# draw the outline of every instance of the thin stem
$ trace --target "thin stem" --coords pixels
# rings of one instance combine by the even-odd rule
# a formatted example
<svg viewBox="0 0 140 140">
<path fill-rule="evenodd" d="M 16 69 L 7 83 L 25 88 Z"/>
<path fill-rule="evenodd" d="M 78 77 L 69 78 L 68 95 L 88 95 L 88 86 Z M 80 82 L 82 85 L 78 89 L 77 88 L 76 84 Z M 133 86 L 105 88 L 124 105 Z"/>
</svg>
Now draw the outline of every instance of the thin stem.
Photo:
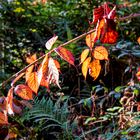
<svg viewBox="0 0 140 140">
<path fill-rule="evenodd" d="M 37 59 L 37 60 L 30 64 L 25 67 L 15 74 L 13 75 L 8 79 L 2 83 L 2 87 L 4 88 L 7 83 L 22 73 L 26 71 L 26 69 L 35 64 L 39 61 L 43 59 L 46 55 L 47 54 L 44 55 L 42 56 Z M 59 47 L 62 46 L 60 47 L 64 46 L 63 47 L 75 41 L 79 40 L 89 34 L 95 31 L 95 29 L 93 29 L 89 31 L 88 32 L 81 35 L 65 43 L 60 45 L 61 46 L 57 46 Z M 56 48 L 53 49 L 47 53 L 48 54 L 52 53 Z"/>
</svg>

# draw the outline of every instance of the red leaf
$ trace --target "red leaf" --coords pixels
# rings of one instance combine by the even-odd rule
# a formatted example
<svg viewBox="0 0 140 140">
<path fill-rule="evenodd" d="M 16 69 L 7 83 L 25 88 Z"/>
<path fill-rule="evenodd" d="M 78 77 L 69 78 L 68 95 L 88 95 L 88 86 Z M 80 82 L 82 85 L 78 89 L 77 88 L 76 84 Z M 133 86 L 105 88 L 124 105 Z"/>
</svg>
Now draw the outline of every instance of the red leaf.
<svg viewBox="0 0 140 140">
<path fill-rule="evenodd" d="M 17 85 L 14 90 L 15 93 L 22 98 L 26 100 L 32 100 L 33 98 L 33 93 L 31 89 L 27 86 L 26 85 L 20 84 L 21 85 Z"/>
<path fill-rule="evenodd" d="M 86 80 L 86 78 L 88 69 L 91 59 L 91 57 L 89 57 L 83 62 L 82 67 L 82 73 Z"/>
<path fill-rule="evenodd" d="M 108 52 L 106 48 L 102 46 L 98 46 L 94 49 L 93 53 L 93 57 L 96 59 L 101 60 L 108 60 Z"/>
<path fill-rule="evenodd" d="M 59 47 L 55 49 L 56 53 L 63 59 L 69 63 L 73 65 L 74 65 L 74 60 L 75 62 L 73 54 L 68 50 L 67 49 L 62 47 Z"/>
<path fill-rule="evenodd" d="M 61 88 L 59 84 L 59 72 L 57 68 L 53 59 L 51 58 L 49 58 L 48 69 L 48 79 L 47 80 L 49 84 L 54 83 L 55 84 L 60 88 Z"/>
<path fill-rule="evenodd" d="M 111 19 L 102 19 L 99 24 L 97 31 L 97 38 L 100 39 L 101 42 L 104 43 L 112 44 L 117 42 L 118 34 L 118 32 L 116 30 L 116 26 L 115 22 Z"/>
<path fill-rule="evenodd" d="M 53 45 L 56 41 L 58 38 L 58 36 L 55 36 L 53 37 L 49 40 L 47 41 L 45 45 L 48 50 L 50 50 L 51 49 Z"/>
<path fill-rule="evenodd" d="M 14 90 L 13 86 L 9 91 L 5 100 L 6 100 L 6 110 L 8 113 L 8 114 L 12 115 L 10 114 L 14 114 L 13 107 L 13 88 Z"/>
<path fill-rule="evenodd" d="M 0 112 L 0 125 L 7 125 L 8 123 L 8 118 L 6 113 L 4 113 Z"/>
<path fill-rule="evenodd" d="M 39 87 L 40 83 L 38 83 L 38 76 L 37 72 L 32 72 L 29 76 L 27 82 L 28 87 L 29 86 L 31 90 L 35 92 L 37 94 Z"/>
</svg>

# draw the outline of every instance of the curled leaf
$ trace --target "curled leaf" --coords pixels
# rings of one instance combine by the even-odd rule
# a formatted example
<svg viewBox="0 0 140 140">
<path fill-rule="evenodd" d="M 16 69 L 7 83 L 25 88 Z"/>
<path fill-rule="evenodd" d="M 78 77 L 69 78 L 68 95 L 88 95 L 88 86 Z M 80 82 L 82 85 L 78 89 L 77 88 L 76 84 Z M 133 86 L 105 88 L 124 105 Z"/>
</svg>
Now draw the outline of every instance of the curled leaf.
<svg viewBox="0 0 140 140">
<path fill-rule="evenodd" d="M 95 59 L 95 60 L 92 61 L 89 65 L 89 72 L 90 76 L 94 78 L 95 81 L 98 77 L 100 73 L 101 69 L 100 61 Z"/>
<path fill-rule="evenodd" d="M 55 36 L 53 37 L 49 40 L 47 41 L 45 45 L 48 50 L 50 50 L 51 49 L 53 45 L 56 41 L 58 38 L 58 36 Z"/>
<path fill-rule="evenodd" d="M 89 53 L 89 49 L 84 49 L 86 50 L 82 51 L 81 55 L 80 59 L 81 57 L 81 65 L 87 57 Z"/>
<path fill-rule="evenodd" d="M 67 49 L 62 47 L 59 47 L 55 49 L 55 52 L 63 59 L 69 63 L 73 65 L 74 65 L 74 61 L 75 61 L 73 54 L 68 50 Z"/>
<path fill-rule="evenodd" d="M 106 48 L 102 46 L 98 46 L 94 49 L 93 53 L 93 57 L 96 59 L 101 60 L 108 60 L 108 52 Z"/>
<path fill-rule="evenodd" d="M 89 57 L 83 62 L 82 67 L 82 73 L 85 79 L 86 79 L 88 69 L 91 59 L 91 57 Z"/>
<path fill-rule="evenodd" d="M 14 90 L 15 93 L 20 97 L 26 100 L 32 100 L 33 98 L 33 93 L 31 89 L 26 85 L 22 84 L 18 85 L 17 85 Z"/>
</svg>

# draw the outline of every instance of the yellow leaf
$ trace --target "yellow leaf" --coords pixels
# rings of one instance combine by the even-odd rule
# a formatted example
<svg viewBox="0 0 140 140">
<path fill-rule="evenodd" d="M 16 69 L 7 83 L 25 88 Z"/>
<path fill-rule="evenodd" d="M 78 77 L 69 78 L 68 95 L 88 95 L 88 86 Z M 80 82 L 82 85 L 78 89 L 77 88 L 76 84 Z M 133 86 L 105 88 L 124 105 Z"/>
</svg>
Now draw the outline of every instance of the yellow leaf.
<svg viewBox="0 0 140 140">
<path fill-rule="evenodd" d="M 91 61 L 91 57 L 89 57 L 83 62 L 82 67 L 82 73 L 86 80 L 86 78 L 88 69 L 90 61 Z"/>
<path fill-rule="evenodd" d="M 100 73 L 101 69 L 100 61 L 95 59 L 95 60 L 92 61 L 89 65 L 89 72 L 90 76 L 94 78 L 95 81 L 98 77 Z"/>
<path fill-rule="evenodd" d="M 89 49 L 85 49 L 81 54 L 81 65 L 87 57 L 89 53 Z"/>
<path fill-rule="evenodd" d="M 108 60 L 108 52 L 106 48 L 102 46 L 98 46 L 94 49 L 93 53 L 93 57 L 96 59 L 101 60 Z"/>
</svg>

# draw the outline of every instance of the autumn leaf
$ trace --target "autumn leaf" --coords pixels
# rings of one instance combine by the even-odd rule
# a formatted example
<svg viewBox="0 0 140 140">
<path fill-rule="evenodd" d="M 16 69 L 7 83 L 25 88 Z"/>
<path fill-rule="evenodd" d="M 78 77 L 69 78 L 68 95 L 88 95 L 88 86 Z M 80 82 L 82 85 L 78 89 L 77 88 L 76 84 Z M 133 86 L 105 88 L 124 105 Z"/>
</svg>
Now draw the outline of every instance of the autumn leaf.
<svg viewBox="0 0 140 140">
<path fill-rule="evenodd" d="M 99 23 L 99 25 L 97 29 L 97 37 L 101 42 L 102 43 L 113 44 L 117 42 L 118 36 L 118 32 L 116 30 L 116 26 L 115 22 L 111 19 L 102 19 Z"/>
<path fill-rule="evenodd" d="M 81 64 L 85 61 L 85 60 L 87 57 L 89 53 L 89 49 L 84 49 L 86 50 L 83 50 L 80 57 L 81 61 L 80 65 Z"/>
<path fill-rule="evenodd" d="M 26 62 L 29 64 L 33 63 L 37 58 L 36 53 L 26 58 Z"/>
<path fill-rule="evenodd" d="M 138 70 L 136 74 L 137 79 L 140 81 L 140 67 L 138 67 Z"/>
<path fill-rule="evenodd" d="M 92 46 L 93 48 L 95 41 L 96 43 L 97 37 L 97 32 L 95 31 L 96 32 L 92 32 L 92 33 L 87 35 L 86 38 L 86 43 L 89 48 L 92 49 Z"/>
<path fill-rule="evenodd" d="M 102 6 L 99 7 L 94 9 L 93 12 L 93 23 L 95 23 L 99 20 L 103 18 L 104 12 L 104 7 Z"/>
<path fill-rule="evenodd" d="M 57 66 L 58 71 L 61 72 L 60 69 L 60 63 L 55 59 L 52 60 L 54 61 L 56 68 Z"/>
<path fill-rule="evenodd" d="M 34 68 L 34 65 L 31 65 L 30 67 L 26 69 L 25 78 L 27 83 L 29 77 L 32 72 Z M 30 64 L 34 62 L 34 60 L 35 62 L 37 58 L 35 53 L 34 55 L 33 53 L 33 55 L 26 58 L 26 62 Z"/>
<path fill-rule="evenodd" d="M 14 88 L 13 87 L 11 88 L 10 89 L 8 92 L 6 99 L 5 98 L 6 104 L 6 110 L 8 114 L 13 115 L 14 114 L 13 109 L 13 90 Z"/>
<path fill-rule="evenodd" d="M 45 46 L 49 51 L 51 49 L 53 45 L 56 41 L 58 38 L 58 36 L 55 36 L 53 37 L 46 42 Z"/>
<path fill-rule="evenodd" d="M 11 86 L 12 86 L 22 77 L 24 77 L 22 76 L 26 73 L 24 72 L 20 74 L 12 81 Z"/>
<path fill-rule="evenodd" d="M 39 87 L 40 83 L 38 83 L 38 76 L 37 72 L 32 72 L 29 76 L 28 81 L 27 79 L 27 84 L 30 88 L 30 89 L 36 93 L 37 94 Z"/>
<path fill-rule="evenodd" d="M 17 85 L 14 90 L 15 93 L 20 97 L 26 100 L 32 100 L 33 98 L 33 93 L 31 89 L 26 85 L 22 84 L 18 85 Z"/>
<path fill-rule="evenodd" d="M 91 57 L 89 57 L 83 62 L 82 67 L 82 73 L 86 80 L 86 78 L 87 74 L 89 65 L 91 60 Z"/>
<path fill-rule="evenodd" d="M 95 60 L 92 61 L 89 65 L 89 72 L 90 76 L 94 78 L 95 81 L 98 77 L 100 73 L 101 69 L 100 61 L 95 59 Z"/>
<path fill-rule="evenodd" d="M 137 41 L 139 44 L 140 46 L 140 37 L 138 37 Z"/>
<path fill-rule="evenodd" d="M 46 79 L 44 75 L 41 80 L 40 86 L 45 86 L 43 87 L 49 88 L 49 83 L 47 79 Z"/>
<path fill-rule="evenodd" d="M 95 48 L 92 55 L 93 55 L 94 58 L 100 60 L 108 60 L 108 52 L 106 48 L 102 46 L 99 46 L 95 47 Z"/>
<path fill-rule="evenodd" d="M 68 50 L 67 49 L 62 47 L 59 47 L 55 49 L 55 52 L 63 59 L 69 63 L 73 65 L 74 65 L 74 61 L 75 61 L 73 54 Z"/>
<path fill-rule="evenodd" d="M 8 117 L 6 113 L 0 112 L 0 125 L 7 125 L 8 123 Z"/>
<path fill-rule="evenodd" d="M 46 54 L 46 55 L 39 67 L 39 69 L 37 73 L 38 79 L 38 84 L 39 86 L 42 79 L 42 77 L 46 76 L 48 69 L 48 54 Z"/>
<path fill-rule="evenodd" d="M 55 84 L 60 88 L 61 88 L 59 84 L 59 72 L 57 68 L 53 59 L 51 58 L 49 58 L 48 69 L 48 79 L 47 80 L 49 84 L 54 83 Z"/>
</svg>

